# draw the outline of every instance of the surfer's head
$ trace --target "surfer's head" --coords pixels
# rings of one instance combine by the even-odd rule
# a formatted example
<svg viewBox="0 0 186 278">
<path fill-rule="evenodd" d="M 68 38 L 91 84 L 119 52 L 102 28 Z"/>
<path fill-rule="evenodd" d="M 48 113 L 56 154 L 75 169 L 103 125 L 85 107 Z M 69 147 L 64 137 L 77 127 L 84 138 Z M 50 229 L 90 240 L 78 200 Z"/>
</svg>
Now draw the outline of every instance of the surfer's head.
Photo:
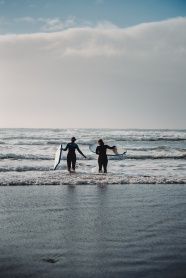
<svg viewBox="0 0 186 278">
<path fill-rule="evenodd" d="M 74 138 L 73 136 L 71 139 L 72 142 L 75 142 L 76 140 L 75 136 Z"/>
<path fill-rule="evenodd" d="M 102 139 L 99 139 L 98 142 L 99 145 L 104 145 L 104 143 Z"/>
</svg>

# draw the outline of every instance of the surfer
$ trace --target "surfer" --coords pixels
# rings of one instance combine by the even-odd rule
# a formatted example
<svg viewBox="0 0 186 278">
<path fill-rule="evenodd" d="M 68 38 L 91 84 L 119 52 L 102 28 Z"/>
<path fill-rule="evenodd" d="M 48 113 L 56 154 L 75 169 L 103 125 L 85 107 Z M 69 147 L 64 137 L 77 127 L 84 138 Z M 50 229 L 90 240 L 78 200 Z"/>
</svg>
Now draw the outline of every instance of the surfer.
<svg viewBox="0 0 186 278">
<path fill-rule="evenodd" d="M 81 151 L 76 143 L 75 144 L 76 138 L 74 137 L 71 138 L 71 143 L 68 143 L 66 147 L 61 149 L 64 151 L 66 151 L 68 148 L 67 160 L 67 164 L 68 170 L 71 174 L 72 170 L 71 172 L 71 167 L 72 165 L 72 169 L 75 173 L 76 158 L 76 154 L 75 151 L 77 150 L 85 159 L 86 157 Z"/>
<path fill-rule="evenodd" d="M 109 149 L 114 149 L 115 147 L 116 146 L 111 147 L 107 145 L 105 145 L 102 139 L 99 139 L 98 142 L 99 146 L 96 149 L 96 154 L 98 154 L 99 155 L 98 160 L 99 169 L 99 173 L 102 172 L 102 166 L 104 170 L 104 173 L 107 173 L 107 169 L 108 159 L 106 154 L 106 150 Z"/>
</svg>

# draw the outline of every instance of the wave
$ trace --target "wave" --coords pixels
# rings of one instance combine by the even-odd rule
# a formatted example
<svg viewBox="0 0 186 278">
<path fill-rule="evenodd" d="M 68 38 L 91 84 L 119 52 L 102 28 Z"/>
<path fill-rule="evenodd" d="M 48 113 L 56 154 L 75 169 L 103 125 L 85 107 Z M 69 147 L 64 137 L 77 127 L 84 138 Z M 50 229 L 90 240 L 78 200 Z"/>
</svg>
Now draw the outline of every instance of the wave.
<svg viewBox="0 0 186 278">
<path fill-rule="evenodd" d="M 34 155 L 28 154 L 30 155 L 24 155 L 9 153 L 11 154 L 0 154 L 0 159 L 5 159 L 20 160 L 53 160 L 54 158 L 48 156 Z"/>
<path fill-rule="evenodd" d="M 98 141 L 94 140 L 83 140 L 85 141 L 81 140 L 78 140 L 77 144 L 79 145 L 83 145 L 88 146 L 96 143 Z M 65 147 L 69 142 L 70 141 L 66 142 L 52 141 L 48 141 L 47 144 L 50 145 L 59 145 L 61 144 Z"/>
<path fill-rule="evenodd" d="M 113 142 L 111 143 L 118 142 L 134 141 L 137 142 L 137 141 L 142 142 L 140 141 L 149 142 L 147 141 L 152 142 L 160 141 L 167 142 L 173 142 L 186 141 L 186 138 L 150 138 L 138 138 L 124 137 L 120 138 L 116 137 L 106 137 L 104 141 L 108 143 Z M 82 145 L 91 145 L 97 143 L 97 139 L 99 139 L 100 138 L 92 139 L 79 139 L 77 142 L 77 144 Z M 55 144 L 59 145 L 61 144 L 65 145 L 70 141 L 66 142 L 66 141 L 64 142 L 52 140 L 50 141 L 48 141 L 47 144 Z"/>
<path fill-rule="evenodd" d="M 175 147 L 173 149 L 172 145 L 171 147 L 167 146 L 160 146 L 156 147 L 132 147 L 127 148 L 127 151 L 172 151 L 174 150 L 182 152 L 186 152 L 186 149 L 185 148 L 181 148 Z"/>
<path fill-rule="evenodd" d="M 26 136 L 5 136 L 4 135 L 3 140 L 44 140 L 47 139 L 43 136 L 30 136 L 26 135 L 28 136 L 24 135 Z"/>
<path fill-rule="evenodd" d="M 150 160 L 159 159 L 186 159 L 186 154 L 180 155 L 137 155 L 130 155 L 129 151 L 128 153 L 127 151 L 127 155 L 123 156 L 122 155 L 118 156 L 109 157 L 109 160 L 128 159 L 139 160 L 152 159 Z M 32 161 L 38 160 L 42 160 L 42 161 L 46 160 L 46 161 L 50 160 L 54 160 L 54 156 L 35 155 L 29 154 L 25 154 L 25 155 L 9 153 L 10 154 L 0 154 L 0 159 L 3 160 L 7 159 L 16 160 L 34 160 Z M 97 156 L 93 154 L 94 155 L 87 155 L 86 158 L 87 156 L 86 160 L 97 160 Z M 77 155 L 77 159 L 78 161 L 83 160 L 83 158 Z M 66 160 L 66 155 L 63 155 L 62 160 Z"/>
<path fill-rule="evenodd" d="M 186 138 L 166 138 L 162 137 L 161 139 L 161 137 L 157 138 L 130 138 L 124 137 L 126 138 L 121 137 L 123 138 L 115 138 L 115 139 L 113 138 L 110 140 L 115 141 L 138 141 L 153 142 L 159 141 L 174 142 L 179 141 L 177 142 L 182 141 L 186 141 Z"/>
<path fill-rule="evenodd" d="M 184 155 L 166 155 L 168 156 L 162 155 L 163 156 L 159 155 L 155 156 L 156 155 L 128 155 L 127 158 L 130 159 L 138 160 L 153 159 L 151 160 L 158 159 L 186 159 L 186 154 L 182 154 Z"/>
<path fill-rule="evenodd" d="M 102 174 L 89 174 L 89 175 L 82 173 L 78 173 L 69 175 L 64 172 L 60 171 L 57 172 L 53 171 L 52 174 L 45 175 L 43 176 L 39 175 L 35 176 L 37 177 L 29 178 L 25 176 L 16 175 L 12 177 L 5 179 L 0 180 L 0 185 L 31 185 L 69 185 L 73 186 L 78 185 L 93 185 L 104 186 L 118 184 L 186 184 L 186 176 L 128 176 L 118 176 L 110 173 L 106 175 Z"/>
<path fill-rule="evenodd" d="M 16 145 L 21 146 L 21 145 L 25 146 L 29 145 L 27 146 L 36 146 L 34 145 L 39 146 L 37 145 L 42 146 L 48 144 L 45 142 L 19 142 L 12 145 Z"/>
<path fill-rule="evenodd" d="M 27 154 L 23 155 L 10 153 L 8 154 L 0 154 L 0 159 L 5 160 L 5 159 L 18 160 L 34 160 L 32 161 L 39 160 L 54 160 L 54 157 L 41 155 L 37 155 Z M 93 157 L 89 156 L 87 156 L 87 160 L 90 160 L 95 159 Z M 66 155 L 63 155 L 62 160 L 66 160 Z M 77 157 L 77 160 L 82 160 L 82 158 L 81 157 Z"/>
<path fill-rule="evenodd" d="M 58 146 L 62 143 L 58 141 L 59 142 L 51 141 L 47 141 L 49 142 L 43 141 L 44 142 L 40 141 L 38 142 L 32 141 L 34 142 L 30 141 L 29 142 L 27 141 L 22 141 L 24 142 L 20 142 L 12 143 L 12 145 L 23 146 L 21 145 L 26 146 L 28 145 L 29 146 L 33 145 L 31 146 L 39 146 L 54 145 L 58 145 Z M 1 143 L 0 141 L 0 144 L 7 144 L 4 142 Z M 66 145 L 65 143 L 64 145 Z"/>
<path fill-rule="evenodd" d="M 69 143 L 68 142 L 64 142 L 66 143 L 59 141 L 49 141 L 45 142 L 47 141 L 40 142 L 42 141 L 38 142 L 28 142 L 24 141 L 26 142 L 21 142 L 13 143 L 13 145 L 42 145 L 40 146 L 45 145 L 45 146 L 48 145 L 52 145 L 59 146 L 61 143 L 64 147 L 65 146 Z M 90 141 L 78 141 L 78 145 L 83 145 L 88 146 L 96 142 L 94 139 L 94 141 L 92 140 Z M 2 144 L 6 144 L 4 143 L 2 143 Z M 1 142 L 0 143 L 1 145 Z"/>
<path fill-rule="evenodd" d="M 0 168 L 0 172 L 22 172 L 37 171 L 41 171 L 46 172 L 52 170 L 53 170 L 53 169 L 52 165 L 51 167 L 33 166 L 19 166 L 17 167 L 13 167 L 7 168 L 9 167 L 5 168 Z"/>
<path fill-rule="evenodd" d="M 13 144 L 26 144 L 28 139 L 28 141 L 34 140 L 32 141 L 40 141 L 38 142 L 32 142 L 35 144 L 48 144 L 52 145 L 67 144 L 69 141 L 69 139 L 65 137 L 67 136 L 62 134 L 60 138 L 58 135 L 56 138 L 53 134 L 51 137 L 49 133 L 47 136 L 27 136 L 29 135 L 21 136 L 4 136 L 0 142 L 7 143 L 11 142 L 13 140 L 17 140 L 21 142 L 16 142 Z M 120 137 L 116 136 L 108 135 L 110 136 L 104 136 L 104 141 L 109 143 L 110 142 L 127 142 L 125 141 L 134 142 L 164 142 L 175 142 L 186 141 L 186 140 L 185 136 L 181 137 L 152 137 L 132 136 L 126 136 L 124 135 Z M 78 139 L 77 143 L 83 145 L 88 145 L 95 144 L 99 138 L 97 138 L 101 136 L 95 137 L 90 134 L 90 138 L 82 138 L 84 137 Z"/>
<path fill-rule="evenodd" d="M 57 141 L 49 141 L 45 144 L 50 145 L 58 145 L 58 147 L 61 143 L 63 146 L 66 146 L 67 143 L 65 143 Z"/>
<path fill-rule="evenodd" d="M 184 159 L 182 160 L 186 159 L 186 154 L 180 155 L 156 155 L 150 154 L 152 155 L 146 154 L 148 155 L 139 154 L 141 155 L 129 154 L 131 153 L 127 151 L 127 154 L 123 156 L 124 155 L 114 156 L 109 156 L 109 160 L 122 160 L 126 159 L 141 160 L 150 160 L 167 159 L 171 160 L 181 159 L 179 160 Z M 86 158 L 89 160 L 93 160 L 96 159 L 97 161 L 97 157 L 91 156 Z"/>
<path fill-rule="evenodd" d="M 50 145 L 54 145 L 59 146 L 61 143 L 64 147 L 65 146 L 67 145 L 66 141 L 65 143 L 60 141 L 43 141 L 42 143 L 41 139 L 39 142 L 31 141 L 27 141 L 12 143 L 12 145 L 19 145 L 17 146 L 25 145 L 23 146 L 29 145 L 27 146 L 34 145 L 32 146 L 36 145 L 36 146 L 38 145 L 43 146 Z M 87 145 L 87 143 L 86 143 L 80 143 L 78 144 Z M 1 143 L 0 141 L 0 144 L 6 144 L 5 142 Z"/>
</svg>

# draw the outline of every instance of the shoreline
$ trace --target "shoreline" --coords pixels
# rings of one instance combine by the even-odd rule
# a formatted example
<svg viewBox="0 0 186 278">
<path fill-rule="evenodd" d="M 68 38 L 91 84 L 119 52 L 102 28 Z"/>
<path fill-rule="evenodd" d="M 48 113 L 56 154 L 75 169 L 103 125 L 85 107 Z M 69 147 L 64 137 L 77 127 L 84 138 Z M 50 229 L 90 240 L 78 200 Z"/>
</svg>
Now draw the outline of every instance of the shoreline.
<svg viewBox="0 0 186 278">
<path fill-rule="evenodd" d="M 0 178 L 0 187 L 3 186 L 31 186 L 38 185 L 36 186 L 52 185 L 56 185 L 54 186 L 61 185 L 121 185 L 134 184 L 138 185 L 143 184 L 155 184 L 153 185 L 160 184 L 186 184 L 186 177 L 179 176 L 171 176 L 167 177 L 163 176 L 138 176 L 140 175 L 132 176 L 119 176 L 117 175 L 115 179 L 113 174 L 94 174 L 90 175 L 86 174 L 81 174 L 64 174 L 63 175 L 59 174 L 54 174 L 43 177 L 43 175 L 39 175 L 35 177 L 27 179 L 27 178 L 23 176 L 20 179 L 19 175 L 17 176 L 10 177 L 10 180 Z"/>
</svg>

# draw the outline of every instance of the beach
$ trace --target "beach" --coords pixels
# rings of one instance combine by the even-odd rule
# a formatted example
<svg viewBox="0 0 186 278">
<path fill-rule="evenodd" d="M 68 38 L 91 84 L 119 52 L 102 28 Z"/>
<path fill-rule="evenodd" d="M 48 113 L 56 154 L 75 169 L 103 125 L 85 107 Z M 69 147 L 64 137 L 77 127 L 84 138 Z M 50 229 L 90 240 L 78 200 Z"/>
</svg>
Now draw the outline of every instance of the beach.
<svg viewBox="0 0 186 278">
<path fill-rule="evenodd" d="M 0 187 L 0 210 L 1 222 L 0 235 L 1 239 L 0 266 L 0 277 L 7 277 L 139 277 L 173 277 L 185 277 L 186 273 L 185 261 L 186 257 L 186 243 L 185 232 L 186 224 L 185 213 L 186 209 L 185 198 L 186 189 L 184 184 L 155 185 L 151 184 L 140 184 L 130 185 L 74 185 L 64 186 L 58 185 L 52 186 L 8 186 Z"/>
<path fill-rule="evenodd" d="M 1 94 L 0 125 L 0 278 L 186 278 L 186 108 L 186 77 L 186 0 L 169 1 L 109 0 L 62 0 L 0 0 L 0 90 Z"/>
</svg>

